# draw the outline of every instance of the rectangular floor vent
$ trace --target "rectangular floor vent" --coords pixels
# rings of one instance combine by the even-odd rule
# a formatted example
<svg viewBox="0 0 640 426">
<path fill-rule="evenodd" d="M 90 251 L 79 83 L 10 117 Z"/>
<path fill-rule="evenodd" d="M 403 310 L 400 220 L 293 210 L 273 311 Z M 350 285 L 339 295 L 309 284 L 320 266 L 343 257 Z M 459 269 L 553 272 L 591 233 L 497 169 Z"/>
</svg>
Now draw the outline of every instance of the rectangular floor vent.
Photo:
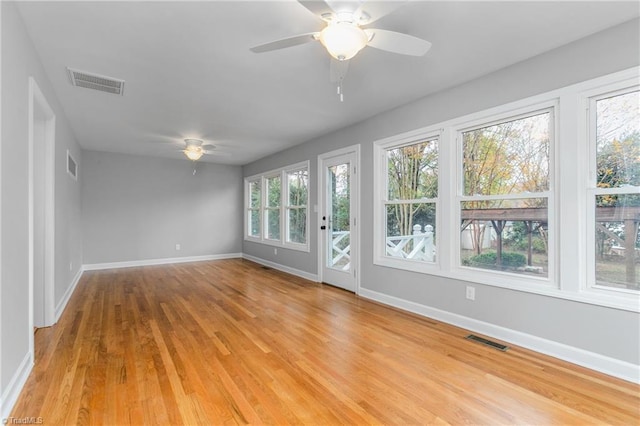
<svg viewBox="0 0 640 426">
<path fill-rule="evenodd" d="M 472 334 L 465 337 L 466 339 L 470 340 L 492 347 L 501 351 L 506 351 L 508 350 L 508 346 L 503 345 L 496 342 L 491 341 L 475 335 Z"/>
<path fill-rule="evenodd" d="M 81 87 L 119 95 L 123 95 L 124 85 L 125 81 L 118 79 L 69 68 L 67 68 L 71 83 L 77 87 Z"/>
</svg>

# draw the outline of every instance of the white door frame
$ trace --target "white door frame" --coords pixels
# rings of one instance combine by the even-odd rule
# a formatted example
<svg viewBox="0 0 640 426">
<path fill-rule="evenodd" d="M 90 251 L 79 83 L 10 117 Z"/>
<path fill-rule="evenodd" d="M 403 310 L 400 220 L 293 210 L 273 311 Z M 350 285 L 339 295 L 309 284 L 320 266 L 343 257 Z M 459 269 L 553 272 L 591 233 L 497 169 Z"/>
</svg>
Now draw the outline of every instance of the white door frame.
<svg viewBox="0 0 640 426">
<path fill-rule="evenodd" d="M 35 236 L 34 227 L 34 182 L 35 178 L 34 167 L 34 148 L 44 149 L 44 199 L 39 201 L 44 204 L 44 292 L 43 296 L 44 306 L 44 326 L 49 326 L 55 324 L 55 308 L 54 291 L 55 273 L 54 269 L 55 233 L 55 199 L 54 195 L 55 187 L 55 114 L 43 94 L 34 78 L 29 76 L 28 147 L 28 200 L 29 270 L 29 349 L 33 362 L 34 352 L 34 308 L 35 300 L 34 277 L 34 240 Z M 35 128 L 37 121 L 44 119 L 44 147 L 35 147 Z"/>
<path fill-rule="evenodd" d="M 355 255 L 351 257 L 351 267 L 354 274 L 355 284 L 354 293 L 360 294 L 360 275 L 361 277 L 360 264 L 361 253 L 360 246 L 360 225 L 361 221 L 360 216 L 360 165 L 361 159 L 360 148 L 360 144 L 357 144 L 322 154 L 318 156 L 317 179 L 318 217 L 317 216 L 318 230 L 317 246 L 318 248 L 318 281 L 323 283 L 324 258 L 325 254 L 323 244 L 322 230 L 319 228 L 323 224 L 322 217 L 326 209 L 326 203 L 323 185 L 324 179 L 323 175 L 325 172 L 323 165 L 324 161 L 336 157 L 349 154 L 353 154 L 355 158 L 353 166 L 353 173 L 351 181 L 350 196 L 355 207 L 350 213 L 352 219 L 350 240 Z"/>
</svg>

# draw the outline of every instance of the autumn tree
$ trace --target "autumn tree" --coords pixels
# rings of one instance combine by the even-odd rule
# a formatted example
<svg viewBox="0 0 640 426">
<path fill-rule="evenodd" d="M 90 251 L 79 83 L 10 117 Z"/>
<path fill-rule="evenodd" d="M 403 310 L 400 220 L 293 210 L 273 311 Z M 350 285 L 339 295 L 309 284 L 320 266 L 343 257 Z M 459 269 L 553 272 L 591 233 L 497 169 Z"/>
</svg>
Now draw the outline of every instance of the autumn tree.
<svg viewBox="0 0 640 426">
<path fill-rule="evenodd" d="M 524 207 L 546 207 L 546 199 L 542 197 L 523 198 L 517 203 L 511 200 L 489 199 L 482 199 L 482 196 L 489 196 L 528 193 L 534 194 L 548 190 L 549 180 L 549 113 L 543 113 L 538 115 L 502 123 L 469 131 L 463 133 L 463 170 L 464 194 L 470 196 L 481 196 L 478 200 L 464 202 L 464 209 L 479 210 L 491 208 Z M 470 228 L 473 248 L 477 255 L 481 253 L 485 227 L 478 219 L 462 224 Z M 546 234 L 541 233 L 546 245 Z"/>
<path fill-rule="evenodd" d="M 640 186 L 640 130 L 609 141 L 604 138 L 598 140 L 596 184 L 598 188 L 618 188 L 626 186 Z M 610 246 L 613 240 L 615 244 L 624 245 L 625 233 L 630 231 L 624 229 L 619 222 L 599 222 L 596 227 L 596 245 L 598 256 L 603 257 L 608 251 L 607 242 Z M 640 195 L 626 194 L 607 194 L 596 197 L 596 207 L 635 207 L 640 206 Z M 636 239 L 635 247 L 640 247 L 640 234 L 628 236 Z"/>
</svg>

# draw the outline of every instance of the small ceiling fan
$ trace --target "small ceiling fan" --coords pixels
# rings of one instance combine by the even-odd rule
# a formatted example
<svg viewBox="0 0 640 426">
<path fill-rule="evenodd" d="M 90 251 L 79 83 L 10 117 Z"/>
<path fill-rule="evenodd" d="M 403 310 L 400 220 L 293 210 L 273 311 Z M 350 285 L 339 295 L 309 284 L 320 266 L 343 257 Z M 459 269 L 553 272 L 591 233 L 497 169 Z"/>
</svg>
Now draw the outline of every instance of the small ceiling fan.
<svg viewBox="0 0 640 426">
<path fill-rule="evenodd" d="M 330 70 L 330 81 L 339 83 L 338 91 L 348 69 L 348 61 L 366 46 L 395 53 L 414 56 L 421 56 L 427 53 L 431 46 L 430 42 L 407 34 L 381 29 L 362 27 L 372 23 L 402 6 L 407 1 L 380 2 L 376 1 L 358 2 L 350 2 L 325 0 L 297 0 L 300 4 L 326 22 L 326 26 L 319 32 L 311 32 L 274 41 L 253 47 L 250 50 L 256 53 L 261 53 L 290 47 L 314 41 L 318 41 L 325 47 L 332 58 Z"/>
<path fill-rule="evenodd" d="M 205 144 L 201 139 L 188 138 L 184 140 L 184 148 L 182 151 L 190 160 L 195 161 L 199 160 L 203 155 L 211 155 L 226 156 L 230 155 L 229 153 L 218 151 L 216 146 L 211 144 Z"/>
</svg>

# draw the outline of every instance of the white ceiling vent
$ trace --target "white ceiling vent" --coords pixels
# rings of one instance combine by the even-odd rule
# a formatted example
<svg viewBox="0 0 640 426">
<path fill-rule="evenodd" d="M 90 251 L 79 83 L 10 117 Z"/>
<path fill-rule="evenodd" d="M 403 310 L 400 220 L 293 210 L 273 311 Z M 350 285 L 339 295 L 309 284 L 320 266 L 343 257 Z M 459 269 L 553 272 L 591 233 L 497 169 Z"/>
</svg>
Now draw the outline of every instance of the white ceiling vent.
<svg viewBox="0 0 640 426">
<path fill-rule="evenodd" d="M 119 95 L 123 95 L 124 85 L 125 81 L 101 75 L 86 72 L 70 68 L 67 68 L 72 85 L 76 86 Z"/>
</svg>

